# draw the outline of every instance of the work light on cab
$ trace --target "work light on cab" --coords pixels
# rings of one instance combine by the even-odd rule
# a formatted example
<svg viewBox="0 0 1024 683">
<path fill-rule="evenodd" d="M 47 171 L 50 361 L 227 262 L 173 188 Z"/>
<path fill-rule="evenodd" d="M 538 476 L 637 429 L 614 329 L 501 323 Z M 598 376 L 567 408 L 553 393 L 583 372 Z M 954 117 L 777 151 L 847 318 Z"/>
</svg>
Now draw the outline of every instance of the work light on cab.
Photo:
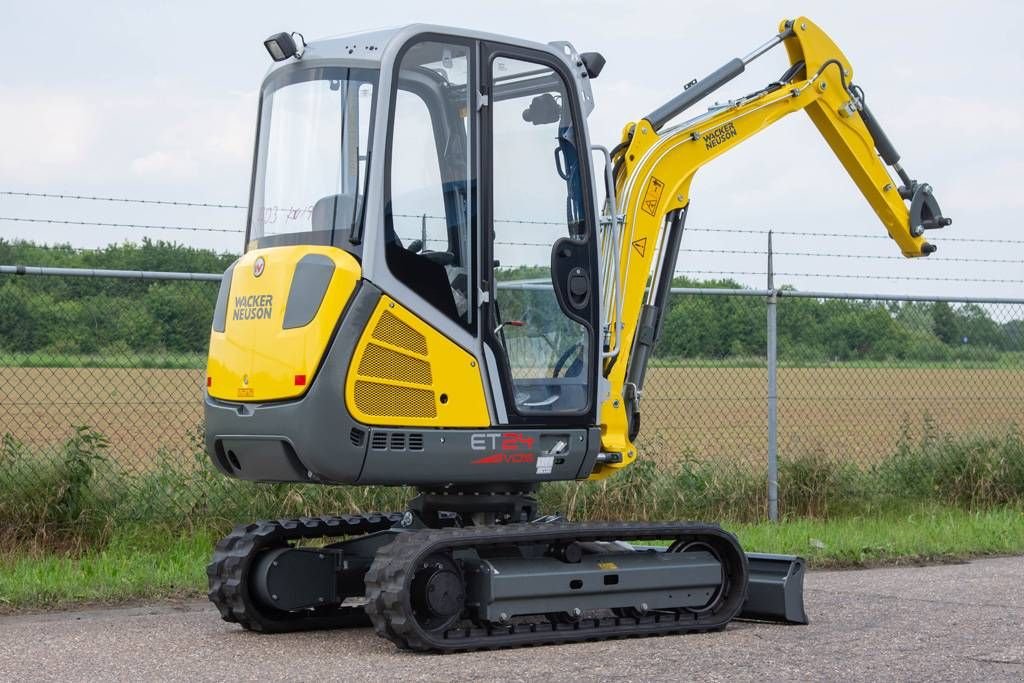
<svg viewBox="0 0 1024 683">
<path fill-rule="evenodd" d="M 302 58 L 293 36 L 298 34 L 304 45 L 301 34 L 289 33 L 282 32 L 273 35 L 264 41 L 264 45 L 270 55 L 275 62 L 283 61 L 291 57 Z"/>
</svg>

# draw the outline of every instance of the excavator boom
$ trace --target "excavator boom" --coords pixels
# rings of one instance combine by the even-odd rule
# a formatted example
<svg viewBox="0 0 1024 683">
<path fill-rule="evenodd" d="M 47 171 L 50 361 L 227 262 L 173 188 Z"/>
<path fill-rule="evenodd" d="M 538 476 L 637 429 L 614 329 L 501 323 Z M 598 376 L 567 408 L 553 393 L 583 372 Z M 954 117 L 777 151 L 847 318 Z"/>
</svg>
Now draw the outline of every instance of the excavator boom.
<svg viewBox="0 0 1024 683">
<path fill-rule="evenodd" d="M 616 241 L 617 277 L 605 280 L 605 300 L 618 302 L 609 310 L 609 345 L 618 351 L 605 362 L 604 371 L 612 389 L 601 410 L 604 425 L 603 451 L 614 456 L 604 459 L 591 477 L 599 479 L 632 462 L 638 453 L 632 442 L 638 431 L 640 398 L 647 361 L 657 341 L 667 293 L 674 273 L 693 177 L 700 168 L 794 112 L 806 112 L 905 257 L 926 257 L 937 249 L 923 238 L 924 230 L 947 226 L 951 221 L 942 216 L 930 186 L 911 179 L 899 163 L 900 157 L 865 102 L 863 90 L 853 84 L 853 69 L 846 57 L 825 33 L 806 17 L 782 22 L 778 35 L 745 57 L 733 59 L 623 131 L 623 140 L 611 153 L 616 204 L 621 207 L 621 227 Z M 667 122 L 743 72 L 746 65 L 779 44 L 785 45 L 791 65 L 778 80 L 751 94 L 712 107 L 707 113 L 675 126 L 666 128 Z M 898 181 L 893 179 L 886 166 L 896 171 Z"/>
</svg>

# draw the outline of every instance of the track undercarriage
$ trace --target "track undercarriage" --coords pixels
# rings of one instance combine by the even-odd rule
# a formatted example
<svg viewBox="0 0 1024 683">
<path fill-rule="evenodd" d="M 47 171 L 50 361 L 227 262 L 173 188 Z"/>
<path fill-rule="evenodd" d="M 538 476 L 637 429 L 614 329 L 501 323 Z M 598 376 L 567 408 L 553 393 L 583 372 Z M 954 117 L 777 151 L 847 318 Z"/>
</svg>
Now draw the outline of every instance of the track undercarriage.
<svg viewBox="0 0 1024 683">
<path fill-rule="evenodd" d="M 803 562 L 797 557 L 744 554 L 734 536 L 714 525 L 687 522 L 623 523 L 569 523 L 557 517 L 536 517 L 536 501 L 527 493 L 425 493 L 415 499 L 405 513 L 357 515 L 263 521 L 241 526 L 219 542 L 208 569 L 210 597 L 226 620 L 258 633 L 369 626 L 402 649 L 443 652 L 718 630 L 737 617 L 806 624 L 802 601 Z"/>
</svg>

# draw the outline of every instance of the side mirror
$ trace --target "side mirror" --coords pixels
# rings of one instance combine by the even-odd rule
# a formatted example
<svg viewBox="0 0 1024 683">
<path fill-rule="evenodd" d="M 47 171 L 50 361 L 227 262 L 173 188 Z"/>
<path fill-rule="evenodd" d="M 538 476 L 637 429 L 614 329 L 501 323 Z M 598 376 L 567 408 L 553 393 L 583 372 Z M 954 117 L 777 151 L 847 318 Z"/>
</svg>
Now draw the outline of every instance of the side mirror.
<svg viewBox="0 0 1024 683">
<path fill-rule="evenodd" d="M 579 54 L 579 56 L 586 70 L 588 77 L 592 79 L 597 78 L 605 66 L 606 60 L 600 53 L 594 52 L 587 52 Z"/>
<path fill-rule="evenodd" d="M 546 93 L 533 98 L 529 108 L 523 111 L 522 116 L 525 121 L 533 123 L 533 125 L 540 125 L 558 122 L 561 117 L 561 107 L 551 93 Z"/>
</svg>

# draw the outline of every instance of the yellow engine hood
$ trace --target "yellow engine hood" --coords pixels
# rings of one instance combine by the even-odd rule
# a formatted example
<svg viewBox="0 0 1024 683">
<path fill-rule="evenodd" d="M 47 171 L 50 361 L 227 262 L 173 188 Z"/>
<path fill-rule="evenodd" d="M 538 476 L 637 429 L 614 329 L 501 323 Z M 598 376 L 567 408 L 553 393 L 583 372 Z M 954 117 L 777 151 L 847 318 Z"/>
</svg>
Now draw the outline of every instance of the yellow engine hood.
<svg viewBox="0 0 1024 683">
<path fill-rule="evenodd" d="M 254 402 L 289 399 L 301 396 L 311 383 L 339 319 L 361 276 L 360 264 L 348 253 L 333 247 L 299 245 L 250 251 L 238 260 L 230 272 L 230 285 L 223 284 L 218 305 L 224 330 L 219 332 L 217 316 L 211 334 L 207 373 L 208 392 L 212 397 L 225 400 Z M 302 270 L 303 277 L 296 278 L 297 269 Z"/>
</svg>

